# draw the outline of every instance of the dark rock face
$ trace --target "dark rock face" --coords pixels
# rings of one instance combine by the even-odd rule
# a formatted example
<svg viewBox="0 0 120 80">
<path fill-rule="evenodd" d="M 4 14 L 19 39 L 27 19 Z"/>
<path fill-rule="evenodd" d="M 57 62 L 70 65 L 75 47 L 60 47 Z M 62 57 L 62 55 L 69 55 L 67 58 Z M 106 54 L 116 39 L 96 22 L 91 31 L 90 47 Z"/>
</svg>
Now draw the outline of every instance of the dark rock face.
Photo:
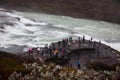
<svg viewBox="0 0 120 80">
<path fill-rule="evenodd" d="M 47 13 L 54 14 L 62 15 L 66 15 L 74 17 L 85 18 L 98 20 L 102 20 L 111 22 L 118 23 L 120 24 L 120 1 L 118 0 L 98 0 L 100 1 L 94 0 L 1 0 L 0 3 L 1 6 L 3 6 L 7 8 L 9 7 L 11 9 L 15 9 L 23 11 L 34 11 Z"/>
</svg>

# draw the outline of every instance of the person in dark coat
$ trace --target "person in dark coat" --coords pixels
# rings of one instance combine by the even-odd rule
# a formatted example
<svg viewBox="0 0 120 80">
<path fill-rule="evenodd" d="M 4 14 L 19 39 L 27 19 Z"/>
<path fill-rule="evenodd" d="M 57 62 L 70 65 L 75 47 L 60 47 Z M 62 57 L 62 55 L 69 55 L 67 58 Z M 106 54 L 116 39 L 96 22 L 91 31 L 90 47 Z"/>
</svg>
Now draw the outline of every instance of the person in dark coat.
<svg viewBox="0 0 120 80">
<path fill-rule="evenodd" d="M 85 41 L 85 36 L 83 36 L 83 41 L 82 39 L 84 45 Z"/>
<path fill-rule="evenodd" d="M 81 45 L 81 41 L 79 36 L 78 38 L 79 46 Z"/>
</svg>

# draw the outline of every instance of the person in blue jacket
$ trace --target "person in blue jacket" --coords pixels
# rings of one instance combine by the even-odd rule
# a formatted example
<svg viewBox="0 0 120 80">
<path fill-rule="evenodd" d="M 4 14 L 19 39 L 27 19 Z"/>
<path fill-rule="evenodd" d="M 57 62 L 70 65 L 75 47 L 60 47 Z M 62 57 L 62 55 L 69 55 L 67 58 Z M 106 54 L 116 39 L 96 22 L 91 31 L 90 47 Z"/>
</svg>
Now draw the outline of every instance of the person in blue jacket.
<svg viewBox="0 0 120 80">
<path fill-rule="evenodd" d="M 77 68 L 80 69 L 80 62 L 78 60 L 77 64 Z"/>
</svg>

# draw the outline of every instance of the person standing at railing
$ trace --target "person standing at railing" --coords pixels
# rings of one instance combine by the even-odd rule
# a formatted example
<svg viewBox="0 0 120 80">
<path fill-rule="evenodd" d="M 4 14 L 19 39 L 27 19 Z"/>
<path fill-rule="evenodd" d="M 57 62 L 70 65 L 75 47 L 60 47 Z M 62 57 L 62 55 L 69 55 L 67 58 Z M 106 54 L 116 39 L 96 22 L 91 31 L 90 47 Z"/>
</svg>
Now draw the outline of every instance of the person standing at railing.
<svg viewBox="0 0 120 80">
<path fill-rule="evenodd" d="M 85 42 L 85 36 L 83 34 L 83 40 L 82 41 L 84 45 Z"/>
<path fill-rule="evenodd" d="M 78 39 L 79 47 L 81 45 L 81 41 L 79 36 Z"/>
</svg>

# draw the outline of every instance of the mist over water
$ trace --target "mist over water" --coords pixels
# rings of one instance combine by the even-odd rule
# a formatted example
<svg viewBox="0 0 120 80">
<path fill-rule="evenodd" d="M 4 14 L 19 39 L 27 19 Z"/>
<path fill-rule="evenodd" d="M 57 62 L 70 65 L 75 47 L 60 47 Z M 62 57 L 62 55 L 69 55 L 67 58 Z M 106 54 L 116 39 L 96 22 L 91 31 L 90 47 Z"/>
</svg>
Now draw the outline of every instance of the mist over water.
<svg viewBox="0 0 120 80">
<path fill-rule="evenodd" d="M 86 35 L 86 38 L 89 39 L 92 37 L 96 40 L 99 41 L 99 40 L 108 45 L 120 51 L 120 25 L 116 24 L 109 23 L 101 21 L 97 21 L 91 20 L 74 18 L 66 16 L 59 16 L 46 14 L 38 13 L 19 12 L 13 11 L 13 13 L 5 12 L 0 12 L 3 17 L 3 15 L 8 16 L 10 16 L 0 21 L 0 24 L 2 24 L 7 21 L 8 23 L 3 25 L 4 29 L 0 29 L 4 31 L 0 31 L 0 35 L 5 35 L 0 37 L 1 42 L 0 45 L 2 47 L 10 47 L 14 45 L 22 46 L 26 45 L 30 47 L 30 46 L 34 47 L 39 46 L 44 46 L 45 44 L 49 44 L 53 42 L 56 42 L 65 38 L 67 38 L 71 36 L 75 37 L 80 36 Z M 20 18 L 20 22 L 18 19 L 16 18 Z M 9 23 L 11 24 L 8 24 Z"/>
</svg>

